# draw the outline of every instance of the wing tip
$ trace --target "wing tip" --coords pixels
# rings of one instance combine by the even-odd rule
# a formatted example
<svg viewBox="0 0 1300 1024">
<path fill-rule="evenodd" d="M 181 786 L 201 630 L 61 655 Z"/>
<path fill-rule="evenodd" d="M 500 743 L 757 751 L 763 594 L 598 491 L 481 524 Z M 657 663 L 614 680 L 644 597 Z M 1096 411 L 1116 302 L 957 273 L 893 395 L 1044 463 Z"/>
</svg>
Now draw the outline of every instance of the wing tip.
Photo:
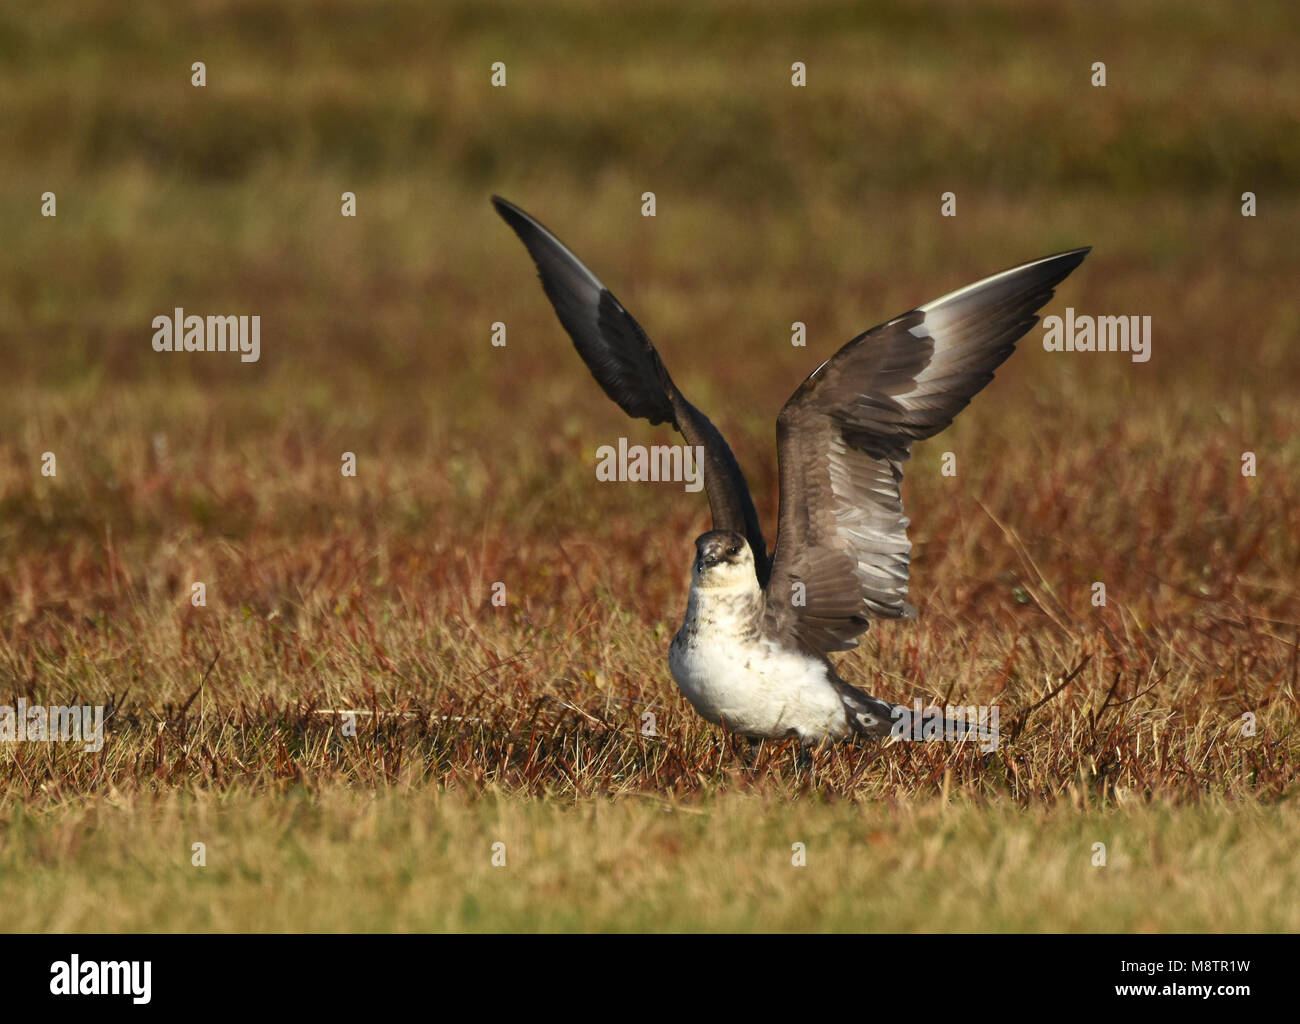
<svg viewBox="0 0 1300 1024">
<path fill-rule="evenodd" d="M 1051 254 L 1016 266 L 989 277 L 978 283 L 991 283 L 998 279 L 1008 277 L 1033 270 L 1064 274 L 1068 274 L 1078 267 L 1092 250 L 1091 246 L 1080 247 Z"/>
<path fill-rule="evenodd" d="M 1092 250 L 1092 246 L 1083 246 L 1074 249 L 1061 252 L 1044 258 L 1041 262 L 1054 264 L 1059 267 L 1068 264 L 1067 273 L 1078 267 Z"/>
<path fill-rule="evenodd" d="M 929 314 L 955 302 L 999 288 L 1005 288 L 1010 285 L 1055 288 L 1079 266 L 1091 251 L 1092 246 L 1084 246 L 1035 259 L 993 274 L 917 307 L 917 311 Z"/>
<path fill-rule="evenodd" d="M 521 208 L 497 194 L 492 194 L 491 201 L 494 209 L 510 227 L 519 234 L 521 227 L 537 226 L 537 222 Z"/>
</svg>

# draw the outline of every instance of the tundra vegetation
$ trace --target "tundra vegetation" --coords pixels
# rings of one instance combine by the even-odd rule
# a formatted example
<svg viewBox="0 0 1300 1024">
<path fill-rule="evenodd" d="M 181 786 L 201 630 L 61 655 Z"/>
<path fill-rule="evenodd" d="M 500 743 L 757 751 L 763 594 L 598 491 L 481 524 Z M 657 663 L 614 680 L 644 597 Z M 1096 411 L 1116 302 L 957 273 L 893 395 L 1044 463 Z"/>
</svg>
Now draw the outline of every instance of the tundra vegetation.
<svg viewBox="0 0 1300 1024">
<path fill-rule="evenodd" d="M 7 4 L 0 18 L 0 705 L 103 705 L 104 745 L 0 742 L 0 928 L 28 930 L 787 929 L 1300 930 L 1296 791 L 1300 536 L 1300 130 L 1299 10 L 1293 4 L 1035 3 L 715 5 L 357 2 L 159 6 Z M 602 443 L 680 444 L 668 428 L 633 424 L 600 393 L 557 324 L 523 252 L 487 202 L 499 191 L 555 227 L 647 327 L 683 392 L 716 419 L 746 471 L 769 534 L 776 524 L 775 414 L 801 378 L 856 333 L 987 273 L 1076 244 L 1095 247 L 1046 312 L 1150 317 L 1150 357 L 1044 350 L 1040 325 L 946 434 L 916 447 L 903 488 L 912 526 L 915 621 L 882 624 L 837 663 L 848 680 L 898 702 L 999 706 L 1000 747 L 908 742 L 817 751 L 809 763 L 788 745 L 747 746 L 697 718 L 673 687 L 664 658 L 684 606 L 693 538 L 709 526 L 706 502 L 677 483 L 597 482 L 592 468 Z M 260 359 L 154 350 L 152 317 L 174 309 L 260 318 Z"/>
</svg>

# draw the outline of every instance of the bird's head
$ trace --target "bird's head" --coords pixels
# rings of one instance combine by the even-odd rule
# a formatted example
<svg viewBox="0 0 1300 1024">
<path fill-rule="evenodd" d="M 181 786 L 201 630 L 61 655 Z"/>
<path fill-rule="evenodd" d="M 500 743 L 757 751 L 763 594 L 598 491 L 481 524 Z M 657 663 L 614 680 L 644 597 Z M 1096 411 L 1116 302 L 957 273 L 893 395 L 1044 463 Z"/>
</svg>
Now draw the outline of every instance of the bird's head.
<svg viewBox="0 0 1300 1024">
<path fill-rule="evenodd" d="M 692 569 L 694 582 L 698 586 L 706 588 L 728 588 L 743 585 L 756 585 L 757 581 L 753 554 L 745 537 L 733 531 L 725 530 L 714 530 L 699 536 L 696 541 L 696 555 Z"/>
</svg>

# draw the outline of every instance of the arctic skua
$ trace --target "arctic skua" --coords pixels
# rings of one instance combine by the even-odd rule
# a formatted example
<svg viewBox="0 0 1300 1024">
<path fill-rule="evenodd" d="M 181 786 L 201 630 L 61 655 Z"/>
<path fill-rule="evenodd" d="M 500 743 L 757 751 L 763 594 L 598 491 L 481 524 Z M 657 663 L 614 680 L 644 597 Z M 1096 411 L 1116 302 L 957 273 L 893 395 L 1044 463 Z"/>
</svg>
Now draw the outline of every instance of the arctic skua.
<svg viewBox="0 0 1300 1024">
<path fill-rule="evenodd" d="M 601 388 L 631 417 L 672 424 L 691 446 L 699 446 L 714 529 L 697 538 L 685 618 L 669 649 L 669 668 L 681 691 L 704 719 L 753 738 L 797 738 L 805 744 L 888 735 L 901 710 L 840 679 L 827 654 L 853 649 L 872 621 L 916 616 L 907 600 L 910 546 L 899 490 L 912 443 L 940 433 L 992 377 L 1060 284 L 1091 250 L 1082 247 L 1015 266 L 918 307 L 855 337 L 812 372 L 784 405 L 777 422 L 780 493 L 776 547 L 769 553 L 744 476 L 721 433 L 679 391 L 643 329 L 595 275 L 545 227 L 517 206 L 494 196 L 494 207 L 527 247 L 555 313 Z"/>
</svg>

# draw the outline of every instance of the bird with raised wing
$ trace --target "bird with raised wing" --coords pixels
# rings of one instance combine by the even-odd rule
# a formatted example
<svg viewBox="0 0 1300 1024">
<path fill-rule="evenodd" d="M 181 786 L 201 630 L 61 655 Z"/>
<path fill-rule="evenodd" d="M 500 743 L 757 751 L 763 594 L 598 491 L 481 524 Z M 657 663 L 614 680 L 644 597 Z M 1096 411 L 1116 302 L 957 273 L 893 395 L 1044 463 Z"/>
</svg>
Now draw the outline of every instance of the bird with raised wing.
<svg viewBox="0 0 1300 1024">
<path fill-rule="evenodd" d="M 685 618 L 669 649 L 669 668 L 682 693 L 704 719 L 755 739 L 796 737 L 806 744 L 888 735 L 903 709 L 868 694 L 840 678 L 827 654 L 854 648 L 872 621 L 912 617 L 917 613 L 907 601 L 910 547 L 899 487 L 912 444 L 940 433 L 990 380 L 1063 281 L 1091 251 L 1085 247 L 1027 262 L 931 301 L 857 336 L 811 373 L 786 403 L 777 420 L 780 493 L 776 547 L 769 553 L 744 476 L 721 433 L 677 388 L 643 329 L 593 273 L 537 219 L 496 196 L 493 205 L 526 246 L 557 316 L 601 388 L 630 416 L 673 425 L 689 444 L 703 450 L 703 473 L 714 529 L 697 538 Z"/>
</svg>

